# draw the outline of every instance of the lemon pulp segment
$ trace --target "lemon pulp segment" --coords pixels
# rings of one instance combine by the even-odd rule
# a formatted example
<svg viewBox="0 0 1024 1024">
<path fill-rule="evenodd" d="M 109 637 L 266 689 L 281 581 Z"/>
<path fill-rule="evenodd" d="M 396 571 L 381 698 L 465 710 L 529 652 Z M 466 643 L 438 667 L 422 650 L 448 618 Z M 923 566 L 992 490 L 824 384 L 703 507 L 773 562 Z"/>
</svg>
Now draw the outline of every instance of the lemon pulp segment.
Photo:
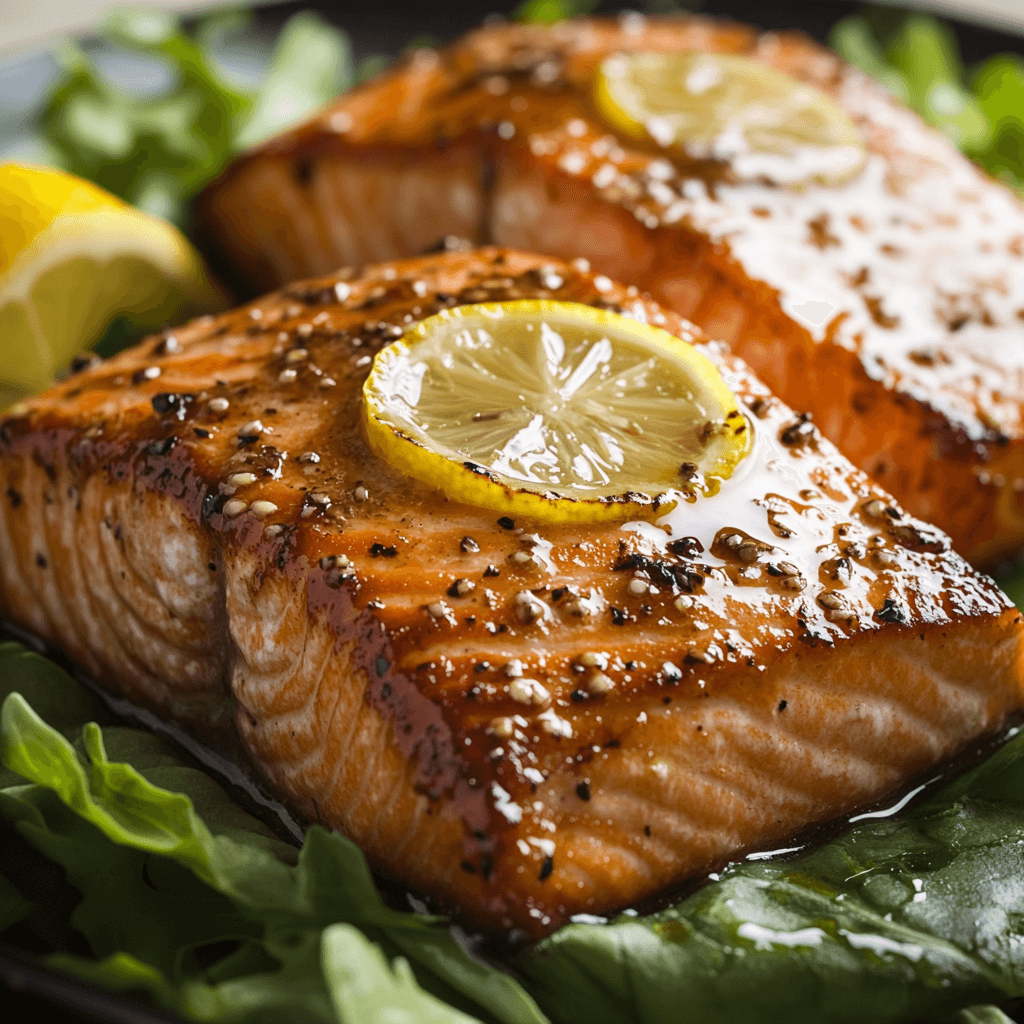
<svg viewBox="0 0 1024 1024">
<path fill-rule="evenodd" d="M 157 327 L 188 314 L 224 308 L 223 297 L 207 278 L 200 257 L 176 227 L 135 209 L 90 183 L 56 170 L 13 164 L 0 165 L 0 386 L 26 392 L 44 387 L 73 356 L 96 342 L 115 316 L 127 316 L 143 327 Z"/>
<path fill-rule="evenodd" d="M 748 57 L 727 54 L 641 52 L 609 56 L 602 62 L 594 82 L 594 100 L 603 118 L 620 131 L 634 137 L 650 137 L 661 146 L 675 148 L 693 160 L 724 161 L 739 180 L 766 179 L 782 185 L 803 184 L 815 179 L 833 185 L 849 179 L 862 169 L 866 154 L 861 134 L 851 118 L 824 92 Z"/>
<path fill-rule="evenodd" d="M 713 493 L 749 450 L 749 426 L 713 363 L 696 349 L 667 332 L 613 313 L 579 304 L 534 300 L 455 307 L 426 319 L 378 353 L 364 387 L 365 419 L 371 447 L 398 470 L 437 486 L 455 500 L 554 521 L 598 521 L 650 514 L 672 490 Z"/>
</svg>

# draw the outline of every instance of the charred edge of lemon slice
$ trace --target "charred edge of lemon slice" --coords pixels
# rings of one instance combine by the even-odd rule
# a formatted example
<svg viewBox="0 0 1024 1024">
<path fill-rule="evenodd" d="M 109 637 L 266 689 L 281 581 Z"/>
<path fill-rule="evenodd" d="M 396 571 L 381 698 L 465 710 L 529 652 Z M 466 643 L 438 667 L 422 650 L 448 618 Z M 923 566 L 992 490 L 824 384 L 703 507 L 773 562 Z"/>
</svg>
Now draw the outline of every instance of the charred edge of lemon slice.
<svg viewBox="0 0 1024 1024">
<path fill-rule="evenodd" d="M 610 127 L 631 139 L 639 141 L 650 141 L 651 137 L 646 124 L 632 113 L 626 110 L 610 85 L 611 77 L 605 72 L 605 63 L 615 58 L 607 58 L 605 62 L 598 66 L 593 83 L 593 102 L 603 121 Z"/>
<path fill-rule="evenodd" d="M 370 437 L 371 448 L 394 468 L 418 480 L 438 487 L 450 500 L 496 511 L 513 517 L 540 520 L 553 524 L 588 524 L 622 522 L 632 519 L 653 519 L 674 510 L 686 486 L 678 491 L 653 496 L 634 492 L 591 499 L 581 499 L 551 491 L 543 492 L 512 487 L 486 468 L 470 461 L 452 465 L 467 475 L 456 495 L 451 494 L 435 476 L 423 473 L 423 457 L 409 452 L 410 448 L 429 453 L 425 445 L 379 420 L 395 440 L 394 445 L 380 446 Z"/>
<path fill-rule="evenodd" d="M 378 352 L 363 387 L 364 425 L 370 448 L 396 470 L 441 490 L 451 500 L 550 523 L 581 524 L 657 518 L 672 510 L 681 500 L 694 501 L 700 496 L 712 497 L 752 449 L 753 426 L 741 410 L 714 363 L 695 347 L 663 329 L 584 304 L 549 300 L 519 300 L 510 302 L 474 304 L 446 309 L 410 327 L 402 337 Z M 713 464 L 686 474 L 687 462 L 681 466 L 679 483 L 653 495 L 629 489 L 618 494 L 582 498 L 556 491 L 514 486 L 499 474 L 472 460 L 457 461 L 421 442 L 378 413 L 370 388 L 380 367 L 400 354 L 409 354 L 417 340 L 427 340 L 436 326 L 476 315 L 501 316 L 518 313 L 566 315 L 612 332 L 624 330 L 668 361 L 683 365 L 717 401 L 722 416 L 703 425 L 709 436 L 730 437 L 729 447 Z"/>
</svg>

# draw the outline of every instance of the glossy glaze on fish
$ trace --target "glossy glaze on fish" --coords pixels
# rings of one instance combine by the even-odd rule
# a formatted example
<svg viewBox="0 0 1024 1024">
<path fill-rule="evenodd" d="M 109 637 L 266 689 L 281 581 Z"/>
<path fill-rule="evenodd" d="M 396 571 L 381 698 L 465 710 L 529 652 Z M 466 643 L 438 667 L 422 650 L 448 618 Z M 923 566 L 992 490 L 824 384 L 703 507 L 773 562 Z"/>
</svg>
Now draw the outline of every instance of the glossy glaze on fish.
<svg viewBox="0 0 1024 1024">
<path fill-rule="evenodd" d="M 241 158 L 206 194 L 201 207 L 211 243 L 251 288 L 266 288 L 353 262 L 416 255 L 448 234 L 567 257 L 587 257 L 596 270 L 646 289 L 658 300 L 733 346 L 771 388 L 795 408 L 812 413 L 822 432 L 912 511 L 949 532 L 957 549 L 976 565 L 992 566 L 1024 546 L 1024 210 L 1009 190 L 991 180 L 880 87 L 801 35 L 766 33 L 698 18 L 661 21 L 629 16 L 619 21 L 582 21 L 549 27 L 501 25 L 472 33 L 444 52 L 418 51 L 389 74 L 343 97 L 316 120 Z M 729 167 L 680 163 L 672 152 L 619 135 L 594 111 L 590 85 L 599 62 L 611 52 L 700 50 L 747 55 L 822 88 L 846 110 L 864 134 L 870 157 L 862 174 L 843 186 L 795 189 L 729 181 Z"/>
<path fill-rule="evenodd" d="M 599 277 L 533 256 L 487 250 L 370 267 L 293 286 L 224 316 L 204 318 L 88 368 L 8 414 L 0 426 L 0 586 L 3 615 L 62 649 L 104 684 L 207 738 L 236 727 L 237 752 L 295 811 L 355 838 L 377 869 L 427 894 L 478 928 L 538 936 L 578 914 L 627 905 L 750 848 L 776 846 L 795 831 L 873 800 L 998 725 L 1023 702 L 1021 617 L 1002 594 L 949 549 L 947 537 L 908 515 L 731 357 L 676 316 Z M 656 323 L 699 346 L 721 369 L 754 430 L 753 451 L 716 496 L 682 503 L 657 523 L 549 527 L 464 505 L 397 473 L 368 450 L 361 428 L 361 385 L 374 352 L 420 318 L 460 303 L 535 297 L 586 302 Z"/>
</svg>

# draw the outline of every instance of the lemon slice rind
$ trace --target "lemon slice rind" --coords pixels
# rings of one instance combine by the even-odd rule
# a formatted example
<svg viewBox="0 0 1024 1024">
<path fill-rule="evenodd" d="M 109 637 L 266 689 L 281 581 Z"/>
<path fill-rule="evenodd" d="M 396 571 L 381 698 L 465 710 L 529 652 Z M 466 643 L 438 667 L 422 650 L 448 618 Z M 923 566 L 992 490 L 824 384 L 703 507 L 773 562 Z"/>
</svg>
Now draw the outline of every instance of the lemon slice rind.
<svg viewBox="0 0 1024 1024">
<path fill-rule="evenodd" d="M 397 471 L 440 488 L 451 499 L 515 516 L 523 516 L 552 523 L 592 523 L 661 516 L 684 497 L 713 494 L 750 450 L 750 426 L 713 363 L 693 346 L 665 331 L 592 306 L 546 300 L 523 300 L 510 302 L 477 304 L 445 310 L 409 329 L 403 337 L 378 352 L 364 386 L 364 421 L 371 448 Z M 487 459 L 438 441 L 417 419 L 410 399 L 426 369 L 424 358 L 452 359 L 437 338 L 505 317 L 532 318 L 532 322 L 554 322 L 563 328 L 582 328 L 615 338 L 623 345 L 658 361 L 659 368 L 683 380 L 714 413 L 704 425 L 713 427 L 695 474 L 687 478 L 679 476 L 680 459 L 666 458 L 663 450 L 658 471 L 664 479 L 658 487 L 650 487 L 652 474 L 622 472 L 622 486 L 592 497 L 579 493 L 579 485 L 548 486 L 534 480 L 528 486 L 487 464 Z M 473 406 L 473 394 L 463 394 L 457 401 Z M 643 453 L 642 439 L 633 450 Z M 481 378 L 481 388 L 486 389 L 488 380 Z"/>
<path fill-rule="evenodd" d="M 606 57 L 594 78 L 594 103 L 606 122 L 624 135 L 637 139 L 651 138 L 662 148 L 672 148 L 689 159 L 724 161 L 738 180 L 768 179 L 782 185 L 797 186 L 813 181 L 834 186 L 854 178 L 864 167 L 866 154 L 862 135 L 850 116 L 823 91 L 751 58 L 733 54 L 641 52 Z"/>
<path fill-rule="evenodd" d="M 126 316 L 142 328 L 155 328 L 191 314 L 224 308 L 225 298 L 207 277 L 200 257 L 176 227 L 132 208 L 92 184 L 51 169 L 17 165 L 0 166 L 0 239 L 4 244 L 0 292 L 0 386 L 22 394 L 45 387 L 76 354 L 94 344 L 116 316 Z"/>
</svg>

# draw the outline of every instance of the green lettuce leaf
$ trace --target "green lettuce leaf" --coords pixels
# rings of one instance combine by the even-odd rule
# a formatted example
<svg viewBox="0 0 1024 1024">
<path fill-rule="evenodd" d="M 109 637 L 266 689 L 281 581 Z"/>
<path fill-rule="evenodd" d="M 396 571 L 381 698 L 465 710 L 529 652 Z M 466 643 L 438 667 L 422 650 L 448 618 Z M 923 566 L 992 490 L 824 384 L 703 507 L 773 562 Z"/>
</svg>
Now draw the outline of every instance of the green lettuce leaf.
<svg viewBox="0 0 1024 1024">
<path fill-rule="evenodd" d="M 861 17 L 851 17 L 842 20 L 832 30 L 829 43 L 846 61 L 877 80 L 896 96 L 905 102 L 909 100 L 909 90 L 906 82 L 898 70 L 889 64 L 878 40 L 867 21 Z"/>
<path fill-rule="evenodd" d="M 81 897 L 70 922 L 94 954 L 57 953 L 52 966 L 113 990 L 139 993 L 188 1019 L 232 1024 L 395 1020 L 465 1023 L 475 1020 L 542 1023 L 547 1020 L 535 1001 L 557 1022 L 815 1022 L 947 1021 L 960 1008 L 955 1024 L 987 1024 L 1005 1019 L 993 1004 L 1024 994 L 1024 735 L 1017 735 L 992 759 L 900 817 L 864 822 L 837 839 L 794 859 L 737 863 L 678 906 L 644 918 L 626 914 L 607 925 L 572 923 L 515 961 L 526 990 L 510 975 L 466 954 L 437 919 L 393 910 L 380 899 L 360 851 L 341 837 L 313 827 L 301 852 L 277 839 L 169 742 L 142 730 L 73 721 L 96 710 L 94 699 L 44 659 L 14 644 L 0 645 L 0 694 L 9 690 L 0 717 L 4 761 L 15 783 L 0 790 L 0 816 L 50 861 L 61 866 Z M 0 884 L 0 923 L 24 919 L 31 905 L 13 884 Z M 29 690 L 65 729 L 48 726 L 16 689 Z"/>
<path fill-rule="evenodd" d="M 1017 735 L 992 759 L 901 818 L 859 824 L 842 837 L 794 859 L 737 863 L 678 906 L 648 917 L 623 916 L 608 925 L 571 924 L 540 944 L 520 966 L 542 1007 L 558 1022 L 724 1022 L 808 1024 L 869 1021 L 879 1024 L 942 1018 L 955 1010 L 1024 995 L 1024 735 Z"/>
<path fill-rule="evenodd" d="M 909 102 L 925 119 L 938 128 L 956 145 L 968 152 L 983 150 L 991 143 L 992 128 L 976 97 L 964 83 L 964 72 L 955 34 L 949 26 L 927 16 L 914 14 L 905 18 L 889 43 L 887 54 L 888 61 L 901 76 L 906 85 Z"/>
<path fill-rule="evenodd" d="M 71 920 L 97 959 L 63 953 L 53 963 L 62 970 L 118 990 L 139 989 L 166 1008 L 195 1020 L 335 1022 L 351 988 L 337 969 L 326 975 L 325 930 L 342 923 L 360 929 L 381 962 L 411 965 L 390 967 L 402 999 L 434 1014 L 426 1019 L 494 1020 L 518 1024 L 545 1024 L 544 1015 L 510 976 L 469 956 L 436 918 L 390 909 L 380 898 L 360 851 L 343 837 L 313 827 L 300 851 L 275 839 L 261 822 L 240 810 L 212 780 L 164 740 L 140 730 L 85 724 L 73 740 L 45 723 L 19 692 L 8 692 L 0 717 L 3 763 L 24 782 L 0 790 L 0 814 L 33 847 L 61 866 L 82 897 Z M 74 691 L 77 685 L 44 660 L 11 644 L 0 646 L 1 689 L 12 690 L 13 664 L 23 685 L 33 664 L 50 683 Z M 443 1019 L 436 1014 L 445 1003 L 456 1004 Z M 353 942 L 337 937 L 332 941 L 348 948 Z M 108 748 L 127 760 L 111 760 Z"/>
<path fill-rule="evenodd" d="M 538 24 L 552 24 L 559 21 L 591 13 L 598 6 L 598 0 L 524 0 L 512 11 L 512 18 L 518 22 Z"/>
<path fill-rule="evenodd" d="M 1013 1020 L 997 1006 L 980 1006 L 968 1008 L 957 1013 L 949 1024 L 1014 1024 Z"/>
<path fill-rule="evenodd" d="M 258 93 L 252 110 L 233 142 L 234 149 L 243 149 L 256 144 L 297 122 L 350 86 L 354 78 L 352 55 L 348 37 L 310 12 L 301 12 L 288 21 L 279 38 L 265 80 Z"/>
<path fill-rule="evenodd" d="M 381 901 L 359 850 L 339 836 L 313 827 L 301 852 L 277 839 L 169 742 L 142 730 L 73 721 L 97 710 L 94 699 L 50 663 L 14 644 L 0 645 L 0 692 L 9 691 L 0 716 L 3 759 L 15 782 L 0 791 L 0 815 L 30 844 L 63 869 L 81 897 L 70 922 L 95 955 L 57 954 L 52 966 L 119 991 L 137 991 L 189 1019 L 224 1022 L 384 1020 L 544 1022 L 532 996 L 558 1022 L 799 1022 L 940 1020 L 962 1006 L 959 1024 L 1001 1020 L 993 1003 L 1024 993 L 1024 736 L 1017 736 L 990 760 L 899 819 L 872 821 L 797 859 L 738 863 L 675 908 L 644 918 L 625 915 L 608 925 L 574 924 L 560 930 L 517 963 L 530 995 L 509 975 L 467 955 L 436 919 L 392 910 Z M 25 916 L 27 900 L 7 883 L 0 895 L 8 924 Z M 16 689 L 30 691 L 64 731 L 48 726 Z"/>
<path fill-rule="evenodd" d="M 157 12 L 119 12 L 109 20 L 105 35 L 110 42 L 143 55 L 173 71 L 169 88 L 156 95 L 134 95 L 103 75 L 85 48 L 68 40 L 57 54 L 64 70 L 36 122 L 64 168 L 93 181 L 136 206 L 185 226 L 188 199 L 225 164 L 232 151 L 232 140 L 252 106 L 255 98 L 227 82 L 198 36 L 184 31 L 175 17 Z"/>
<path fill-rule="evenodd" d="M 397 1020 L 413 1020 L 428 1024 L 474 1024 L 474 1020 L 426 993 L 419 987 L 407 961 L 399 956 L 391 965 L 379 950 L 351 925 L 335 924 L 324 930 L 321 946 L 322 963 L 338 1018 L 346 1024 L 390 1024 Z"/>
<path fill-rule="evenodd" d="M 874 8 L 861 15 L 845 18 L 833 27 L 828 41 L 844 59 L 881 82 L 976 161 L 1015 188 L 1024 190 L 1024 61 L 1015 54 L 998 55 L 987 60 L 969 74 L 964 67 L 953 30 L 942 22 L 929 16 Z"/>
<path fill-rule="evenodd" d="M 93 181 L 136 206 L 188 228 L 190 199 L 222 169 L 231 156 L 298 121 L 348 87 L 353 77 L 348 36 L 309 11 L 296 14 L 286 23 L 269 58 L 265 77 L 258 90 L 239 88 L 223 73 L 216 58 L 217 43 L 226 34 L 243 27 L 246 19 L 239 10 L 210 14 L 187 29 L 178 18 L 166 12 L 117 10 L 109 17 L 101 34 L 107 45 L 127 50 L 171 71 L 169 87 L 155 94 L 137 95 L 104 76 L 88 48 L 67 40 L 57 54 L 63 70 L 36 122 L 60 166 Z"/>
<path fill-rule="evenodd" d="M 986 150 L 977 152 L 974 156 L 990 171 L 1013 185 L 1024 179 L 1024 62 L 1019 55 L 1007 54 L 992 58 L 976 70 L 973 80 L 973 86 L 982 109 L 992 124 L 994 136 L 992 143 Z"/>
</svg>

